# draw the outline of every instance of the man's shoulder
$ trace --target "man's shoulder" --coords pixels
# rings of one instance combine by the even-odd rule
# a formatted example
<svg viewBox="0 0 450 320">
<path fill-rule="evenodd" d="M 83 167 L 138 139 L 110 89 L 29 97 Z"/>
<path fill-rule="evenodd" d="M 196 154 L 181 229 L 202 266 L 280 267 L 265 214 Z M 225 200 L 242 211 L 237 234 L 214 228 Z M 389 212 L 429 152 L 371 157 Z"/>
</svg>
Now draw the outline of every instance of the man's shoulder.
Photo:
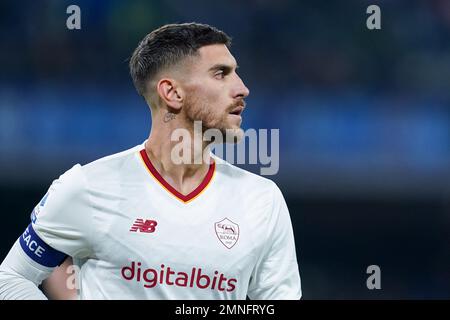
<svg viewBox="0 0 450 320">
<path fill-rule="evenodd" d="M 99 165 L 101 166 L 106 164 L 109 163 L 125 161 L 131 156 L 132 156 L 137 152 L 143 149 L 144 148 L 144 144 L 140 144 L 125 150 L 112 154 L 102 157 L 86 164 L 81 167 L 86 167 Z"/>
<path fill-rule="evenodd" d="M 224 179 L 229 179 L 230 183 L 236 186 L 250 188 L 252 188 L 248 190 L 259 190 L 263 192 L 274 192 L 278 187 L 275 182 L 267 178 L 251 172 L 242 168 L 236 166 L 230 163 L 225 160 L 213 155 L 213 158 L 216 164 L 217 171 L 221 174 Z"/>
<path fill-rule="evenodd" d="M 144 148 L 143 144 L 139 144 L 131 148 L 112 154 L 102 157 L 91 162 L 85 164 L 81 166 L 84 171 L 92 171 L 96 169 L 104 169 L 115 170 L 117 166 L 121 166 L 135 156 L 137 152 L 138 152 Z"/>
<path fill-rule="evenodd" d="M 88 184 L 95 184 L 119 178 L 123 176 L 132 176 L 132 172 L 134 172 L 136 167 L 136 157 L 138 152 L 143 148 L 143 144 L 140 144 L 126 150 L 100 158 L 88 163 L 82 165 L 78 164 L 74 167 L 76 167 L 77 174 L 81 175 Z M 73 167 L 72 169 L 68 171 L 73 171 Z"/>
</svg>

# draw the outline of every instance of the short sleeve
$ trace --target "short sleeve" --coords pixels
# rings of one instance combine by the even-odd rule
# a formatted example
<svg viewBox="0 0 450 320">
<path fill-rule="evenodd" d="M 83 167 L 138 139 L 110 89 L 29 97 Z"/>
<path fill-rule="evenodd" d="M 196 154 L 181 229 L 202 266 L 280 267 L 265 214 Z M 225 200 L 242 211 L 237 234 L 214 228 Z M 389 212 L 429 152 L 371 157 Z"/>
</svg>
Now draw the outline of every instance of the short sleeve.
<svg viewBox="0 0 450 320">
<path fill-rule="evenodd" d="M 31 228 L 43 242 L 54 249 L 72 257 L 85 258 L 91 255 L 92 209 L 89 200 L 87 182 L 81 167 L 78 163 L 52 183 L 47 193 L 42 200 L 33 211 Z"/>
<path fill-rule="evenodd" d="M 267 229 L 270 230 L 262 255 L 258 261 L 253 271 L 249 287 L 248 295 L 250 299 L 261 300 L 265 299 L 277 300 L 281 299 L 285 300 L 296 299 L 300 299 L 302 295 L 301 288 L 301 283 L 296 254 L 293 230 L 289 213 L 286 203 L 282 194 L 278 187 L 275 185 L 274 189 L 273 206 L 269 223 L 271 227 Z"/>
</svg>

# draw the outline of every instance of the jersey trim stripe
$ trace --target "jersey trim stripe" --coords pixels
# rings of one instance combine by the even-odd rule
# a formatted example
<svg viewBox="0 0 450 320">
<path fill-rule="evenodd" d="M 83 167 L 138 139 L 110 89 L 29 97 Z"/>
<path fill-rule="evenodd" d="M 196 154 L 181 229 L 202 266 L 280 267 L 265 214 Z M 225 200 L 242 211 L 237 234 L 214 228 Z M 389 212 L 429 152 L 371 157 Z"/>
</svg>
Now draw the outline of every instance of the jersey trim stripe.
<svg viewBox="0 0 450 320">
<path fill-rule="evenodd" d="M 187 203 L 193 200 L 197 197 L 206 189 L 213 177 L 215 172 L 215 164 L 214 159 L 211 163 L 207 173 L 203 180 L 198 187 L 191 192 L 187 195 L 182 194 L 169 184 L 158 172 L 149 159 L 144 148 L 140 153 L 141 158 L 145 166 L 151 175 L 161 186 L 178 199 L 185 203 Z"/>
</svg>

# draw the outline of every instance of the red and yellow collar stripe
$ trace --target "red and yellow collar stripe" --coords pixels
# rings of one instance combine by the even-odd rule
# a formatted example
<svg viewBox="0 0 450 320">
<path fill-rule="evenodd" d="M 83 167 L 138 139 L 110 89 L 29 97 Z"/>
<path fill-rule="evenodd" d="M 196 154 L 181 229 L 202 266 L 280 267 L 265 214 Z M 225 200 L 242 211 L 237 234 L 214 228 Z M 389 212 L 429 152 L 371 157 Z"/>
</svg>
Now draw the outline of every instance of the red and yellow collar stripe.
<svg viewBox="0 0 450 320">
<path fill-rule="evenodd" d="M 191 201 L 197 197 L 207 188 L 211 181 L 214 175 L 215 171 L 215 164 L 214 159 L 211 163 L 207 173 L 203 180 L 198 187 L 191 192 L 189 194 L 185 195 L 181 193 L 168 183 L 159 173 L 153 165 L 150 160 L 144 148 L 140 153 L 141 159 L 149 172 L 153 177 L 161 186 L 178 199 L 183 202 L 187 203 Z"/>
</svg>

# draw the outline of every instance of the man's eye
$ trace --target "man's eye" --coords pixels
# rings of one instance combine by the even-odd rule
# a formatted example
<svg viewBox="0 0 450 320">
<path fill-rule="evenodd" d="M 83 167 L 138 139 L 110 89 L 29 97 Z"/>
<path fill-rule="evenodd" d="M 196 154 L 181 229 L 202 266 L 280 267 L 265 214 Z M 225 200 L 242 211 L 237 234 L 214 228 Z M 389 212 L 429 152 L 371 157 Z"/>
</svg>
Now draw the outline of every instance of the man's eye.
<svg viewBox="0 0 450 320">
<path fill-rule="evenodd" d="M 224 71 L 219 71 L 217 72 L 216 72 L 214 76 L 216 77 L 214 78 L 223 79 L 225 75 Z"/>
</svg>

